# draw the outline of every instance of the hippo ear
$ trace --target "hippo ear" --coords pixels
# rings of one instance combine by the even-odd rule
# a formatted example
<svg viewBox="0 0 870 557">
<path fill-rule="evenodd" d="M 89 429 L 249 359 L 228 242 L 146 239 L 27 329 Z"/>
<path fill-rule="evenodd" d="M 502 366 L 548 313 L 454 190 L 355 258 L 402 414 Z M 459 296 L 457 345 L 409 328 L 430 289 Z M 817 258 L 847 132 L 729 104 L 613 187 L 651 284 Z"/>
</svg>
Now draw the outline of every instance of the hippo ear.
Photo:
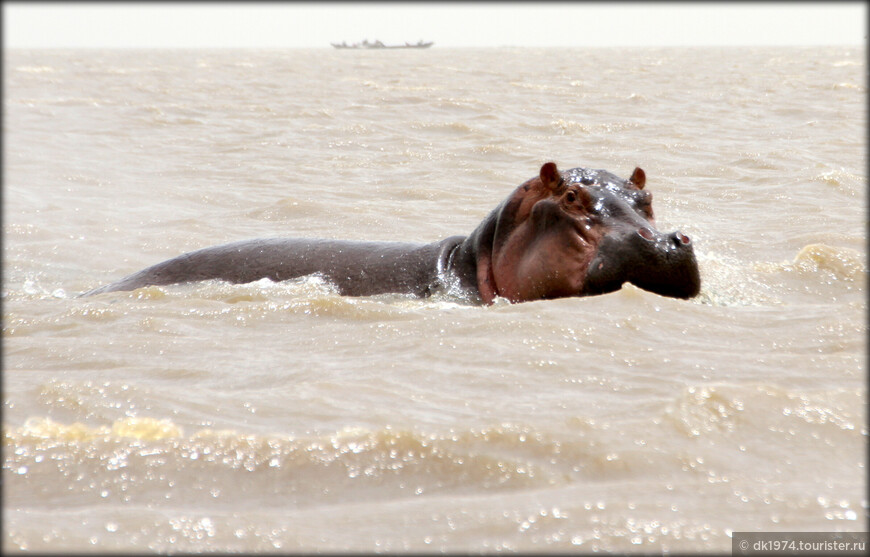
<svg viewBox="0 0 870 557">
<path fill-rule="evenodd" d="M 554 162 L 547 162 L 540 168 L 540 178 L 544 186 L 551 191 L 555 191 L 563 182 L 562 178 Z"/>
<path fill-rule="evenodd" d="M 639 189 L 643 189 L 645 184 L 646 176 L 645 178 L 645 173 L 640 167 L 636 167 L 633 172 L 629 180 Z"/>
</svg>

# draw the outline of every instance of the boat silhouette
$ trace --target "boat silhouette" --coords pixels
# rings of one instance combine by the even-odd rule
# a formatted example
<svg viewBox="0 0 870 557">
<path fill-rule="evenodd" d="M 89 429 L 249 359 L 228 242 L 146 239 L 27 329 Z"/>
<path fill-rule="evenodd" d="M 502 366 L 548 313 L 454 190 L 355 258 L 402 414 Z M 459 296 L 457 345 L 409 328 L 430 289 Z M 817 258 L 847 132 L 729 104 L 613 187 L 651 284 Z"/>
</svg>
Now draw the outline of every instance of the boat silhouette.
<svg viewBox="0 0 870 557">
<path fill-rule="evenodd" d="M 431 41 L 425 43 L 422 39 L 416 43 L 410 43 L 406 42 L 402 45 L 387 45 L 379 40 L 376 40 L 370 43 L 367 39 L 360 42 L 351 44 L 347 44 L 344 40 L 342 43 L 330 43 L 334 48 L 341 49 L 397 49 L 420 48 L 429 48 L 435 43 Z"/>
</svg>

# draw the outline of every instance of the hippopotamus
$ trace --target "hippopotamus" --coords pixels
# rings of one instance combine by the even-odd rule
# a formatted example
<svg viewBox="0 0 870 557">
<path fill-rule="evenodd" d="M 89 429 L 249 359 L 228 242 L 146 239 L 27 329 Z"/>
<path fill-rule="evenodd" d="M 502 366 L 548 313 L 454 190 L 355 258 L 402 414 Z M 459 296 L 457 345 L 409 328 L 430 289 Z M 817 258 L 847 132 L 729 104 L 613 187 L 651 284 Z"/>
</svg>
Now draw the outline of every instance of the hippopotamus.
<svg viewBox="0 0 870 557">
<path fill-rule="evenodd" d="M 644 189 L 646 178 L 643 170 L 636 167 L 627 181 L 607 171 L 579 167 L 560 172 L 554 162 L 542 164 L 538 175 L 522 183 L 467 236 L 454 236 L 432 243 L 374 242 L 287 238 L 253 239 L 204 248 L 164 261 L 85 294 L 132 290 L 151 285 L 164 285 L 217 279 L 239 284 L 266 278 L 276 282 L 316 274 L 329 280 L 341 295 L 358 296 L 399 293 L 425 297 L 439 291 L 458 293 L 472 302 L 490 305 L 498 297 L 517 302 L 603 294 L 618 290 L 627 282 L 663 296 L 686 299 L 698 295 L 701 281 L 691 239 L 681 232 L 662 233 L 656 230 L 651 193 Z"/>
</svg>

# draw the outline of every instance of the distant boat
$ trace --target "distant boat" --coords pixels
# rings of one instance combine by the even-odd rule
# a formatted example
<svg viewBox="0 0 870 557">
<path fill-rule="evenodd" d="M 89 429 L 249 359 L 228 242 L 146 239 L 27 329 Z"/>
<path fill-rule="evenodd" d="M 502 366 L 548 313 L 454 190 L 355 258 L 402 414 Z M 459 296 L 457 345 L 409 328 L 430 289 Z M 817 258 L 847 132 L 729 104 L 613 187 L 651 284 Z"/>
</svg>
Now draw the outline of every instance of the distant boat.
<svg viewBox="0 0 870 557">
<path fill-rule="evenodd" d="M 429 48 L 435 43 L 431 41 L 425 42 L 421 40 L 414 44 L 406 42 L 404 45 L 386 45 L 378 39 L 373 42 L 369 42 L 368 40 L 364 40 L 360 43 L 354 43 L 349 45 L 345 42 L 340 43 L 330 43 L 334 48 L 341 49 L 397 49 L 420 48 Z"/>
</svg>

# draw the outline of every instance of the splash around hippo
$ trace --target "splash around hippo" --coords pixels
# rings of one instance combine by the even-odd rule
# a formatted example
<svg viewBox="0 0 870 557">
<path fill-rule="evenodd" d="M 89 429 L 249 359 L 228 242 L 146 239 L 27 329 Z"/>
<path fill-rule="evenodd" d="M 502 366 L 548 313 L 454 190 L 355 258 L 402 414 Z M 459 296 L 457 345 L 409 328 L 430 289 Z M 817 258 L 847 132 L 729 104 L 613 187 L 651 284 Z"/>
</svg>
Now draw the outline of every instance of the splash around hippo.
<svg viewBox="0 0 870 557">
<path fill-rule="evenodd" d="M 193 251 L 155 265 L 83 295 L 132 290 L 146 286 L 219 279 L 239 284 L 267 278 L 277 282 L 317 273 L 335 284 L 342 295 L 363 296 L 390 293 L 405 293 L 423 297 L 450 286 L 458 289 L 471 300 L 490 305 L 497 296 L 516 302 L 601 294 L 618 290 L 626 282 L 664 296 L 688 299 L 700 292 L 700 275 L 690 239 L 680 232 L 658 233 L 644 171 L 637 167 L 627 181 L 603 170 L 576 168 L 560 172 L 552 161 L 541 166 L 539 175 L 521 184 L 508 198 L 495 208 L 469 236 L 455 236 L 430 244 L 279 238 L 246 240 Z"/>
</svg>

